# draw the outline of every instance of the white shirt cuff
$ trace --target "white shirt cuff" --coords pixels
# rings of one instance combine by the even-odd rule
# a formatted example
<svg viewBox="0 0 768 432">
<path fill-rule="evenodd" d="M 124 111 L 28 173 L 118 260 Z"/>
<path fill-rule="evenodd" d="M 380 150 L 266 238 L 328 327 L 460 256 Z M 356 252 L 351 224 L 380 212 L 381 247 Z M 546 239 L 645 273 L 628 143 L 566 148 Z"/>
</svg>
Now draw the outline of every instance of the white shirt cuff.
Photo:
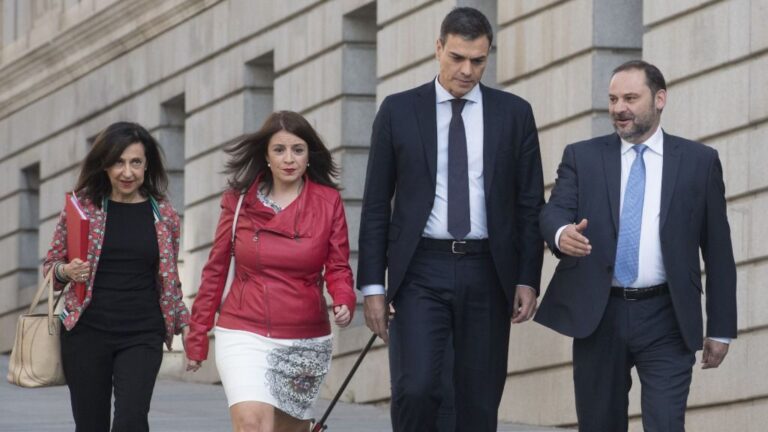
<svg viewBox="0 0 768 432">
<path fill-rule="evenodd" d="M 534 293 L 536 293 L 536 289 L 530 286 L 522 284 L 518 284 L 520 285 L 517 285 L 517 287 L 525 287 L 530 289 L 534 291 Z"/>
<path fill-rule="evenodd" d="M 365 285 L 360 288 L 363 295 L 367 297 L 373 295 L 385 295 L 385 290 L 384 285 L 378 284 L 372 284 L 368 285 Z"/>
<path fill-rule="evenodd" d="M 718 342 L 726 344 L 730 344 L 732 340 L 731 338 L 710 337 L 707 338 L 709 339 Z"/>
<path fill-rule="evenodd" d="M 562 233 L 564 230 L 568 225 L 565 225 L 558 229 L 558 230 L 555 235 L 555 248 L 559 251 L 560 251 L 559 244 L 560 237 Z"/>
</svg>

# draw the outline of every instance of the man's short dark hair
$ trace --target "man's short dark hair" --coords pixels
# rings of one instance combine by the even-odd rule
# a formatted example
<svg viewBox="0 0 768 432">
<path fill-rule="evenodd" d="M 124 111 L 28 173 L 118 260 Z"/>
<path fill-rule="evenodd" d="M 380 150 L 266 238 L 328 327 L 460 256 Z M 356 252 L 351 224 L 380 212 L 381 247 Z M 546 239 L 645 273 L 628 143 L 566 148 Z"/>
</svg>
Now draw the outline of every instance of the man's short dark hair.
<svg viewBox="0 0 768 432">
<path fill-rule="evenodd" d="M 666 90 L 666 84 L 665 79 L 660 70 L 656 66 L 641 60 L 633 60 L 624 63 L 617 67 L 613 71 L 612 76 L 620 72 L 631 70 L 640 70 L 644 71 L 646 78 L 646 84 L 650 89 L 653 96 L 660 90 Z"/>
<path fill-rule="evenodd" d="M 467 7 L 457 7 L 447 14 L 442 23 L 440 33 L 440 40 L 442 44 L 445 44 L 446 39 L 449 34 L 457 35 L 466 40 L 474 40 L 485 35 L 488 39 L 490 47 L 493 40 L 493 31 L 490 23 L 484 14 L 475 8 Z"/>
</svg>

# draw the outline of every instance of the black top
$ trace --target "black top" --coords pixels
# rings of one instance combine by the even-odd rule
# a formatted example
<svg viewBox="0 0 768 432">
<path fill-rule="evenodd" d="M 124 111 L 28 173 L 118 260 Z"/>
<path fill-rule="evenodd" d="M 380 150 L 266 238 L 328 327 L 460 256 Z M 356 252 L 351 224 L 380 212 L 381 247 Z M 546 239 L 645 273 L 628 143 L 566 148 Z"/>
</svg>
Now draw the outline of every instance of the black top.
<svg viewBox="0 0 768 432">
<path fill-rule="evenodd" d="M 100 258 L 97 266 L 91 303 L 85 311 L 79 322 L 101 330 L 121 332 L 146 331 L 164 331 L 164 324 L 159 304 L 159 295 L 157 289 L 157 275 L 159 251 L 152 208 L 149 200 L 139 203 L 122 203 L 109 200 L 106 223 Z"/>
</svg>

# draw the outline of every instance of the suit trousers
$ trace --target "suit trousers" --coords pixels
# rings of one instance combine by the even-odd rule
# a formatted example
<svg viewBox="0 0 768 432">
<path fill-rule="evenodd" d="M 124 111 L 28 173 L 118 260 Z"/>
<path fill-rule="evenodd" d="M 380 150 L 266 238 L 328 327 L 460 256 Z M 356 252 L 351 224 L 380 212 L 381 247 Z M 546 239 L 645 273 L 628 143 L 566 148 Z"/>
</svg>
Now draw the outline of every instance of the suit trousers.
<svg viewBox="0 0 768 432">
<path fill-rule="evenodd" d="M 641 404 L 643 428 L 647 432 L 680 432 L 685 430 L 685 410 L 696 354 L 688 349 L 681 335 L 670 296 L 666 294 L 645 300 L 629 301 L 616 297 L 610 297 L 603 317 L 595 332 L 587 338 L 573 340 L 574 381 L 579 432 L 619 432 L 628 430 L 628 393 L 632 385 L 631 368 L 636 367 L 641 383 Z"/>
<path fill-rule="evenodd" d="M 396 312 L 390 323 L 390 364 L 392 391 L 391 413 L 394 432 L 432 432 L 438 430 L 440 406 L 444 395 L 443 374 L 449 340 L 453 340 L 453 376 L 455 420 L 455 431 L 466 432 L 496 431 L 498 410 L 505 382 L 510 324 L 507 302 L 499 282 L 490 254 L 458 255 L 447 252 L 426 251 L 419 248 L 412 259 L 404 280 L 393 302 Z"/>
<path fill-rule="evenodd" d="M 102 331 L 83 324 L 75 326 L 71 331 L 61 331 L 61 343 L 63 367 L 70 394 L 71 404 L 77 432 L 110 432 L 111 401 L 114 387 L 114 419 L 111 432 L 134 432 L 149 431 L 148 414 L 153 390 L 162 359 L 163 333 L 159 331 L 147 332 L 117 333 Z"/>
</svg>

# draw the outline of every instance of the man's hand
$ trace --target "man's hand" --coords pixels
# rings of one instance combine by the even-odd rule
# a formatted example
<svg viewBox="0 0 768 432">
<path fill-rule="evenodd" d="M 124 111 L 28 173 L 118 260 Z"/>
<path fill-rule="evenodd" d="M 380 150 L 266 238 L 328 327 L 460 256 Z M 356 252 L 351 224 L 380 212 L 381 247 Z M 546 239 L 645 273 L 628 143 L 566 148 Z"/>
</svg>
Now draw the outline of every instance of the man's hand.
<svg viewBox="0 0 768 432">
<path fill-rule="evenodd" d="M 559 240 L 558 249 L 563 253 L 570 256 L 578 257 L 582 257 L 590 254 L 592 248 L 587 237 L 582 234 L 586 230 L 588 223 L 587 219 L 582 219 L 581 223 L 568 225 L 561 233 Z"/>
<path fill-rule="evenodd" d="M 530 287 L 518 285 L 516 289 L 514 301 L 513 312 L 511 323 L 515 324 L 524 322 L 532 318 L 536 310 L 536 306 L 537 300 L 535 291 Z"/>
<path fill-rule="evenodd" d="M 365 321 L 368 328 L 386 343 L 388 343 L 388 319 L 389 319 L 384 295 L 370 295 L 364 297 L 364 311 Z"/>
<path fill-rule="evenodd" d="M 729 349 L 729 344 L 727 344 L 707 338 L 704 342 L 701 364 L 702 362 L 702 369 L 717 368 L 723 361 Z"/>
</svg>

